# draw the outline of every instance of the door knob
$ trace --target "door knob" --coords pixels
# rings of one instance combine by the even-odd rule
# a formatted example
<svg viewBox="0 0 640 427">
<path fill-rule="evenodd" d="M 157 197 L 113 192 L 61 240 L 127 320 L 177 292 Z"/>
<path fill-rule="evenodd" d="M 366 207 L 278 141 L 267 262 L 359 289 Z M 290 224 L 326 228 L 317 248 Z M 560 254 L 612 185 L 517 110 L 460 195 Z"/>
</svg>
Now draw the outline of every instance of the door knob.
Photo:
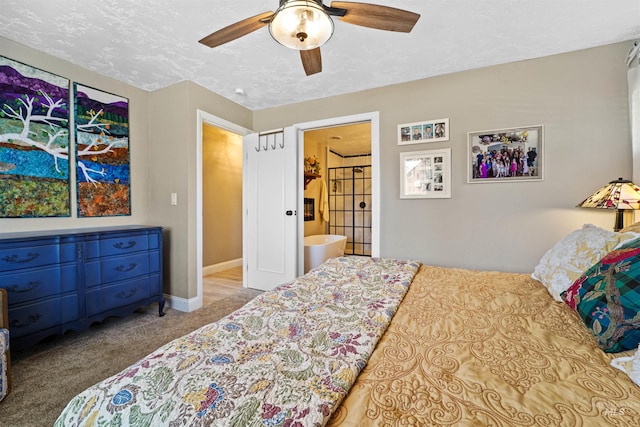
<svg viewBox="0 0 640 427">
<path fill-rule="evenodd" d="M 295 214 L 294 213 L 292 210 L 288 210 L 285 212 L 287 216 L 291 216 Z"/>
</svg>

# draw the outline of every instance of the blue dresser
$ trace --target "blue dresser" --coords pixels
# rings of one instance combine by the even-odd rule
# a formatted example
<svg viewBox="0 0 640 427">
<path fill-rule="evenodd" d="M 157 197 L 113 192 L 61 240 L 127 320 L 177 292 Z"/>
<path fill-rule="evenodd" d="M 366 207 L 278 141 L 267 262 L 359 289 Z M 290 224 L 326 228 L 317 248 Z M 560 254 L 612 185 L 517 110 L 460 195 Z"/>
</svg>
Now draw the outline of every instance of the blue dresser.
<svg viewBox="0 0 640 427">
<path fill-rule="evenodd" d="M 110 316 L 121 316 L 129 314 L 139 307 L 157 302 L 162 317 L 165 302 L 162 285 L 162 228 L 143 226 L 119 226 L 36 232 L 0 233 L 0 288 L 5 288 L 8 292 L 11 345 L 15 349 L 27 347 L 50 335 L 61 334 L 70 329 L 81 330 Z"/>
</svg>

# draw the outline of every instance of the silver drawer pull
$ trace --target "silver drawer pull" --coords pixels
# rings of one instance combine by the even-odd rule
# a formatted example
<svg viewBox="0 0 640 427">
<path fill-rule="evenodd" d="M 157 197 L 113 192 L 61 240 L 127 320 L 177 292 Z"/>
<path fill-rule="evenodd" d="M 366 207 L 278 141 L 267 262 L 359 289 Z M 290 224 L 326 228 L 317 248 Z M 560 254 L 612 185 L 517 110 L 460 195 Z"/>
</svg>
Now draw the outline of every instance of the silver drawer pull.
<svg viewBox="0 0 640 427">
<path fill-rule="evenodd" d="M 28 253 L 26 258 L 22 258 L 22 259 L 16 254 L 2 258 L 3 261 L 10 263 L 26 263 L 31 262 L 38 258 L 41 255 L 38 253 Z"/>
<path fill-rule="evenodd" d="M 130 266 L 118 265 L 120 266 L 115 267 L 115 270 L 121 272 L 127 272 L 132 270 L 136 268 L 138 264 L 136 263 L 132 263 L 128 265 Z"/>
<path fill-rule="evenodd" d="M 129 241 L 128 243 L 120 242 L 113 245 L 115 249 L 128 249 L 133 247 L 137 244 L 136 243 L 135 241 Z"/>
<path fill-rule="evenodd" d="M 9 287 L 6 288 L 8 292 L 22 293 L 31 291 L 39 287 L 42 283 L 41 281 L 32 281 L 28 283 L 26 287 L 23 287 L 19 285 L 13 285 Z"/>
</svg>

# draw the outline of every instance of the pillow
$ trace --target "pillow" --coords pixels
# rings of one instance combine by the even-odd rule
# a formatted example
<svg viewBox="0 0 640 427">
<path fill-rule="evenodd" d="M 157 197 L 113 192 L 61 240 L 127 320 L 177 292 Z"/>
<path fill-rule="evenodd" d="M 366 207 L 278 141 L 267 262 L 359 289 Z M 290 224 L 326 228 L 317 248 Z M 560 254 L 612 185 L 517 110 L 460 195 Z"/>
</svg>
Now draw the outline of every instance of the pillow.
<svg viewBox="0 0 640 427">
<path fill-rule="evenodd" d="M 630 356 L 626 357 L 620 357 L 612 359 L 610 363 L 614 367 L 626 373 L 630 378 L 636 385 L 640 386 L 640 348 Z"/>
<path fill-rule="evenodd" d="M 637 348 L 640 343 L 640 240 L 636 239 L 607 254 L 604 258 L 589 269 L 571 286 L 562 295 L 566 303 L 575 310 L 597 340 L 600 347 L 607 352 L 618 352 Z"/>
<path fill-rule="evenodd" d="M 621 233 L 631 232 L 640 233 L 640 222 L 636 222 L 636 223 L 631 224 L 621 229 L 620 232 Z"/>
<path fill-rule="evenodd" d="M 619 244 L 640 235 L 636 233 L 618 233 L 600 228 L 590 224 L 586 224 L 580 229 L 576 230 L 565 237 L 545 253 L 534 270 L 531 277 L 544 285 L 555 300 L 562 301 L 560 294 L 570 287 L 585 271 L 596 263 Z"/>
</svg>

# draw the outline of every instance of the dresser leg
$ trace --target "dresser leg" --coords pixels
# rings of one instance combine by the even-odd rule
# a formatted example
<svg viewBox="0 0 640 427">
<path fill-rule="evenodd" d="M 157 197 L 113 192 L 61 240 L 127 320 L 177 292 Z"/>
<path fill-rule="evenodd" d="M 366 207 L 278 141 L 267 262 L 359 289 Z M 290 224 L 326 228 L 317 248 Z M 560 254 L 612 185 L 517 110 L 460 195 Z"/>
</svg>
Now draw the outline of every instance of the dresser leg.
<svg viewBox="0 0 640 427">
<path fill-rule="evenodd" d="M 165 299 L 163 297 L 159 302 L 159 317 L 163 317 L 165 314 L 163 310 L 164 310 L 165 303 Z"/>
</svg>

